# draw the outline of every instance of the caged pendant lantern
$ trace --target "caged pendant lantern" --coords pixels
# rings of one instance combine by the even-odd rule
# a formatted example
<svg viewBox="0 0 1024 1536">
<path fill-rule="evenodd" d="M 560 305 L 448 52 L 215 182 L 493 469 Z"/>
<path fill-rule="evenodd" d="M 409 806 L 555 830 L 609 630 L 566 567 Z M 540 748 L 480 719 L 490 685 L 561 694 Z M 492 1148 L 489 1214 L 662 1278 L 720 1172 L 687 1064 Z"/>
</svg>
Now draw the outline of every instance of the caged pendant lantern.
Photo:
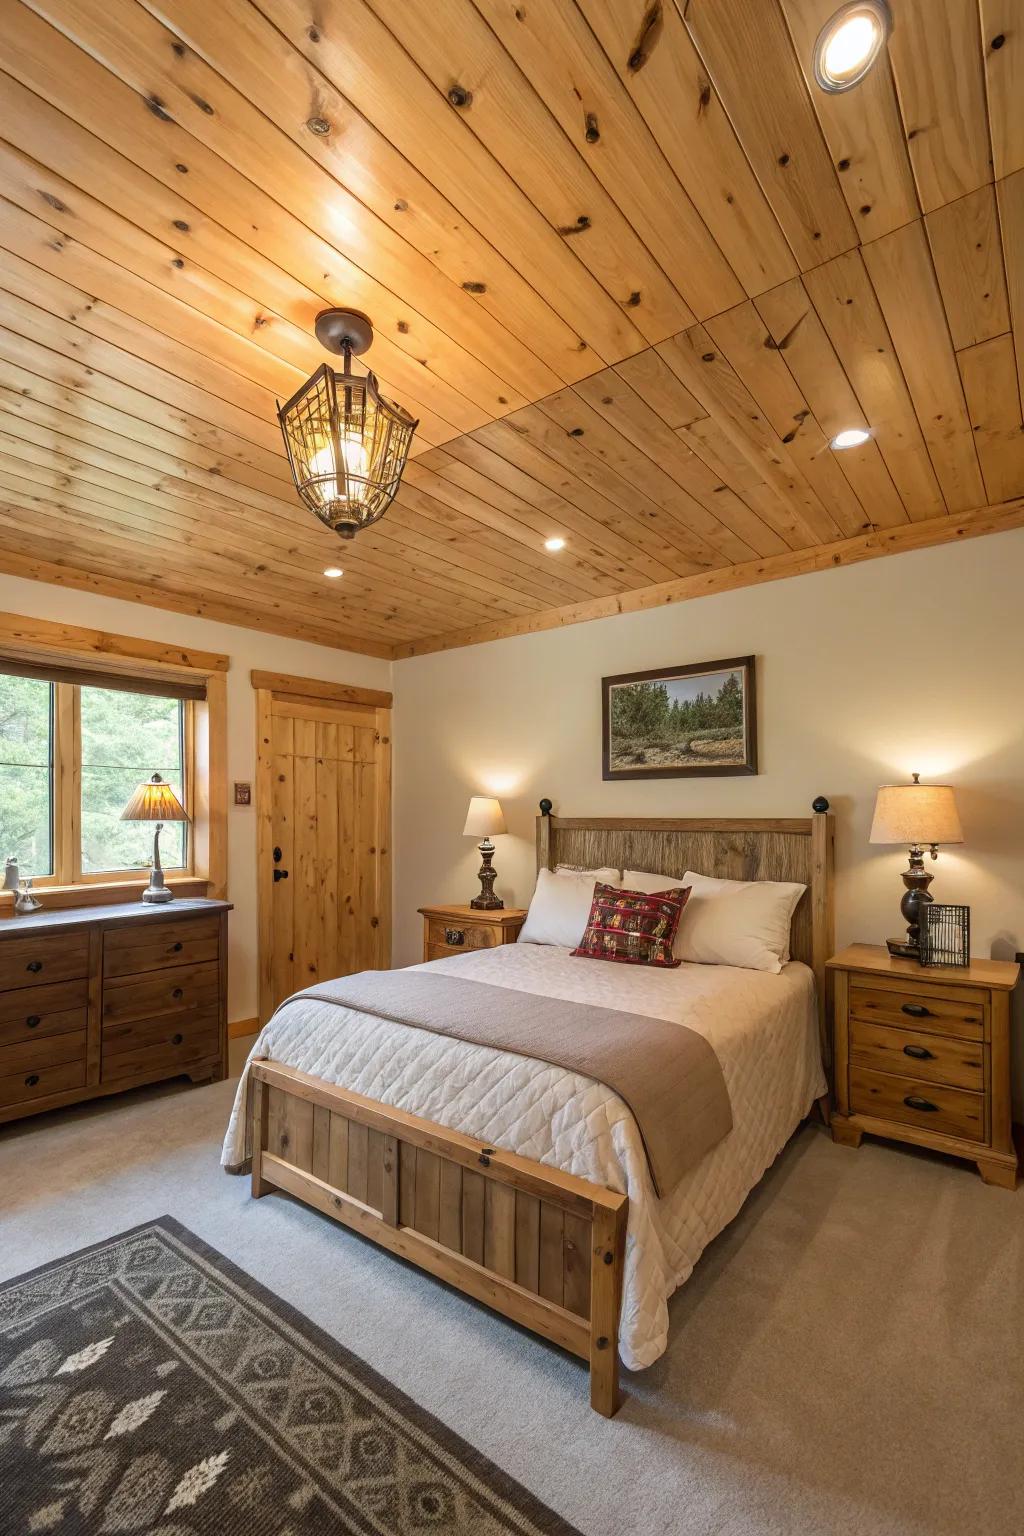
<svg viewBox="0 0 1024 1536">
<path fill-rule="evenodd" d="M 380 395 L 375 375 L 356 376 L 351 372 L 351 358 L 368 351 L 373 333 L 371 321 L 362 313 L 334 308 L 323 311 L 316 317 L 315 332 L 323 347 L 345 359 L 341 374 L 325 362 L 278 412 L 292 475 L 301 500 L 327 526 L 347 540 L 383 516 L 397 493 L 417 423 L 403 408 Z"/>
</svg>

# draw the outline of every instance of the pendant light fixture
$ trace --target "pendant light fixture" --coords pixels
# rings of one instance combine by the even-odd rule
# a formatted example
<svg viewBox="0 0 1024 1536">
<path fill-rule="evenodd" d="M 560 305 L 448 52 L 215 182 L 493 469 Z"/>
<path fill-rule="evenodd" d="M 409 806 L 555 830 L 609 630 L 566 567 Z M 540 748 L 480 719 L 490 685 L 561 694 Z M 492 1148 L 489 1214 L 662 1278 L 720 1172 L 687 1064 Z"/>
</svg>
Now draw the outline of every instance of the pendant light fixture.
<svg viewBox="0 0 1024 1536">
<path fill-rule="evenodd" d="M 374 336 L 370 319 L 359 312 L 334 308 L 321 312 L 315 320 L 315 334 L 325 349 L 344 358 L 341 374 L 325 362 L 278 412 L 292 475 L 301 500 L 327 526 L 347 540 L 383 516 L 396 495 L 418 422 L 398 405 L 381 397 L 375 375 L 355 376 L 351 370 L 351 358 L 367 351 Z"/>
</svg>

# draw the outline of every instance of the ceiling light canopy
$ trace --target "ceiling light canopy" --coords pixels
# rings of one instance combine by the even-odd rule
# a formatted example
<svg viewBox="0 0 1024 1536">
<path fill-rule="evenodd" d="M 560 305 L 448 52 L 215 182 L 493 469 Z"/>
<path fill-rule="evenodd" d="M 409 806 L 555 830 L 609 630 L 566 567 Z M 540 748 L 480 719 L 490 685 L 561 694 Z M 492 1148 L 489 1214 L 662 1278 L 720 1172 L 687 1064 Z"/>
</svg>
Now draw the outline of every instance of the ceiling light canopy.
<svg viewBox="0 0 1024 1536">
<path fill-rule="evenodd" d="M 820 31 L 815 45 L 813 65 L 816 81 L 823 90 L 832 93 L 844 92 L 857 85 L 871 69 L 888 39 L 892 24 L 891 14 L 886 0 L 855 0 L 839 8 Z"/>
<path fill-rule="evenodd" d="M 344 358 L 342 374 L 324 363 L 278 412 L 290 466 L 298 494 L 315 516 L 345 539 L 382 518 L 396 495 L 418 422 L 400 406 L 381 397 L 375 375 L 355 376 L 351 370 L 351 358 L 368 350 L 373 334 L 370 319 L 358 312 L 331 308 L 316 316 L 316 337 L 326 349 Z"/>
<path fill-rule="evenodd" d="M 871 435 L 869 430 L 857 428 L 843 429 L 833 437 L 830 442 L 831 449 L 840 450 L 848 449 L 860 446 L 869 440 Z"/>
</svg>

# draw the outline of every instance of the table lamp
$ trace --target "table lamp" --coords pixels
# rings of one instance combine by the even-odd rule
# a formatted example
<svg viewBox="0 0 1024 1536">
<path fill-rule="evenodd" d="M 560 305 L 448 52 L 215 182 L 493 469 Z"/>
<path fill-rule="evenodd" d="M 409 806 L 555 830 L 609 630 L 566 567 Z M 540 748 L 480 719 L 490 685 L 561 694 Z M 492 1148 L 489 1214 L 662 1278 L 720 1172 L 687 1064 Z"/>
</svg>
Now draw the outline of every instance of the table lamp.
<svg viewBox="0 0 1024 1536">
<path fill-rule="evenodd" d="M 907 844 L 909 848 L 909 866 L 901 875 L 906 890 L 899 906 L 908 926 L 907 938 L 886 940 L 890 955 L 919 959 L 920 906 L 933 900 L 928 889 L 933 877 L 923 866 L 923 845 L 929 845 L 932 859 L 937 859 L 939 844 L 958 844 L 963 842 L 962 829 L 951 785 L 921 784 L 915 772 L 911 784 L 881 786 L 878 790 L 869 841 L 873 844 Z"/>
<path fill-rule="evenodd" d="M 188 821 L 189 817 L 172 790 L 159 773 L 154 773 L 150 779 L 139 786 L 119 818 L 128 821 L 156 821 L 153 852 L 153 861 L 149 887 L 142 892 L 142 901 L 149 903 L 164 903 L 173 900 L 173 891 L 165 885 L 159 850 L 160 831 L 165 823 Z"/>
<path fill-rule="evenodd" d="M 503 901 L 496 897 L 493 890 L 497 872 L 491 867 L 495 846 L 491 840 L 492 836 L 504 834 L 507 830 L 505 819 L 499 801 L 490 797 L 472 796 L 470 801 L 463 835 L 482 838 L 478 848 L 483 860 L 478 874 L 482 892 L 471 900 L 470 905 L 473 909 L 495 910 L 503 908 Z"/>
</svg>

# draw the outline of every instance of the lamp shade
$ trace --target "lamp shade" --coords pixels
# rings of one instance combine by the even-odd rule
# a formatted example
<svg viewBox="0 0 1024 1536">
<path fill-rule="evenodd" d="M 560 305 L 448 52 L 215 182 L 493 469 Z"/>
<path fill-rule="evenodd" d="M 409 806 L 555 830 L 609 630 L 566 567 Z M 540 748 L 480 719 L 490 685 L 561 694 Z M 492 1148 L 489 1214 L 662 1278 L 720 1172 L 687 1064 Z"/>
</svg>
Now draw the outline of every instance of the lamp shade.
<svg viewBox="0 0 1024 1536">
<path fill-rule="evenodd" d="M 963 835 L 952 786 L 939 784 L 920 784 L 916 773 L 912 784 L 882 786 L 878 790 L 869 841 L 874 844 L 957 844 L 963 842 Z"/>
<path fill-rule="evenodd" d="M 464 835 L 485 838 L 502 834 L 508 830 L 499 800 L 488 797 L 475 796 L 470 799 L 464 831 Z"/>
<path fill-rule="evenodd" d="M 189 821 L 188 816 L 170 786 L 157 772 L 150 779 L 139 786 L 123 811 L 120 819 L 128 821 L 151 821 L 163 823 Z"/>
</svg>

